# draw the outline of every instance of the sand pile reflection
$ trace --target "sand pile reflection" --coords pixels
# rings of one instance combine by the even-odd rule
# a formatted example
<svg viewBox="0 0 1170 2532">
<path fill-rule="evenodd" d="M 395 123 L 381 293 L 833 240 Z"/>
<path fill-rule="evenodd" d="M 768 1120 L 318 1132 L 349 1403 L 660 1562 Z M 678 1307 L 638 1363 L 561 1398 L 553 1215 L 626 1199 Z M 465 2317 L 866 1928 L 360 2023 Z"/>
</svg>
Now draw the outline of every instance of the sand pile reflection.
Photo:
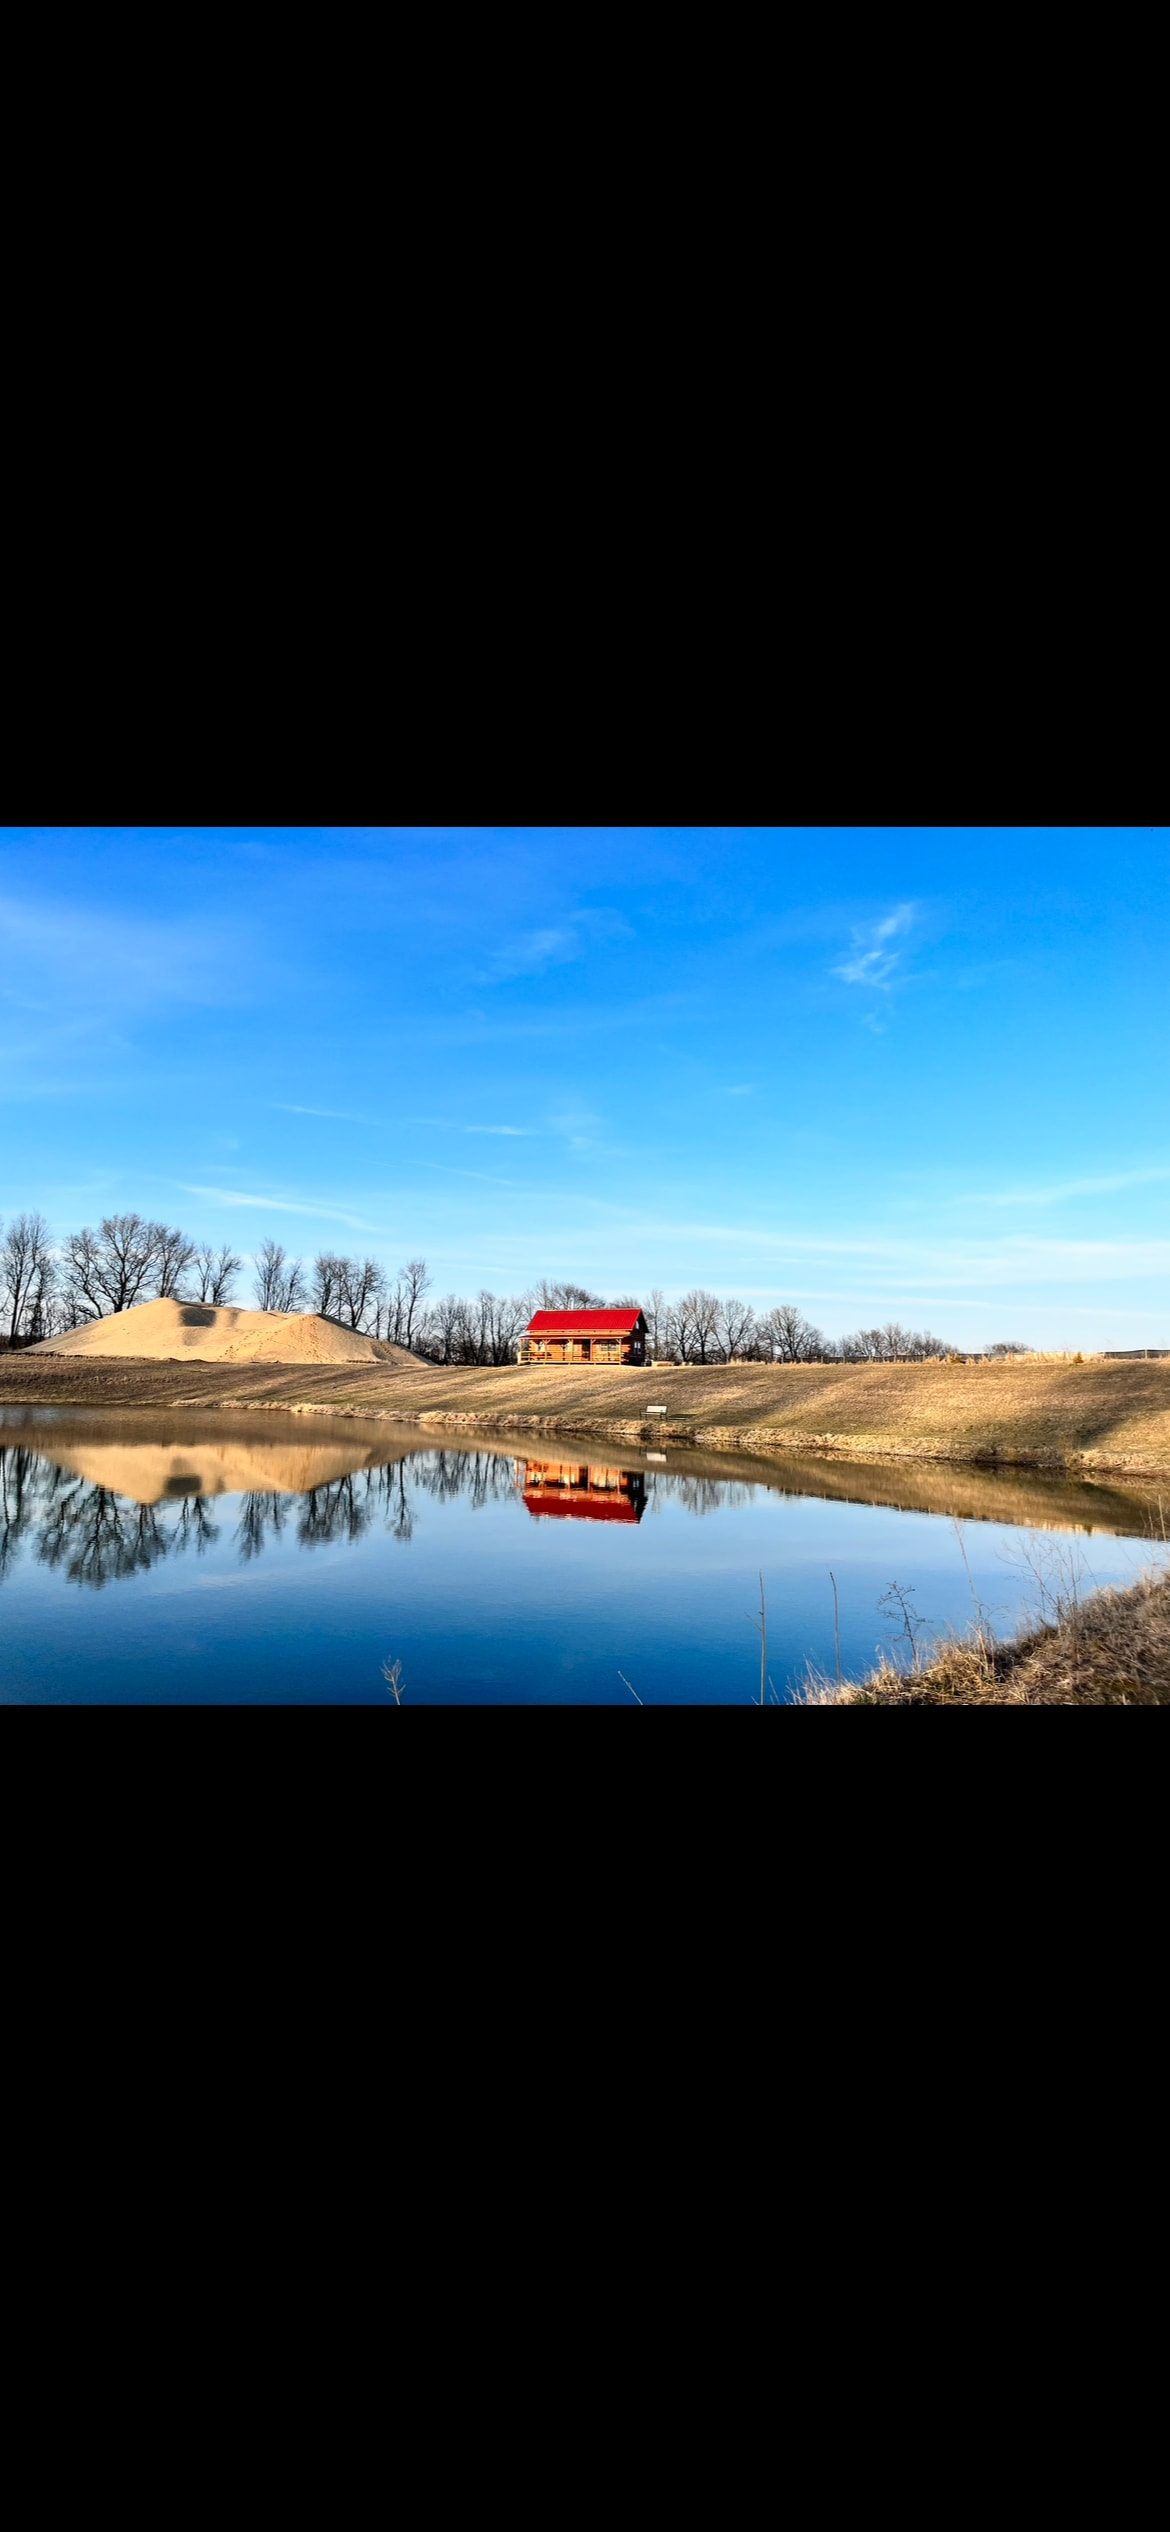
<svg viewBox="0 0 1170 2532">
<path fill-rule="evenodd" d="M 368 1445 L 271 1444 L 233 1438 L 218 1442 L 95 1440 L 38 1436 L 38 1448 L 61 1469 L 144 1506 L 171 1500 L 253 1492 L 301 1494 L 329 1484 L 368 1465 Z"/>
</svg>

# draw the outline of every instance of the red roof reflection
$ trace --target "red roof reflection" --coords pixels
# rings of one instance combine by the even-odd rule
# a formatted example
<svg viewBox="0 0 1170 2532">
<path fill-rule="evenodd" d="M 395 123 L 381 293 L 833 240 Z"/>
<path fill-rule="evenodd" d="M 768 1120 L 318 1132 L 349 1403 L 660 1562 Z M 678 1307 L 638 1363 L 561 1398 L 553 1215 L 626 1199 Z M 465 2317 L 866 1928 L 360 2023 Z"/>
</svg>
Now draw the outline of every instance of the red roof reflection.
<svg viewBox="0 0 1170 2532">
<path fill-rule="evenodd" d="M 544 1460 L 518 1461 L 515 1479 L 529 1513 L 554 1517 L 638 1523 L 645 1508 L 645 1478 L 641 1472 L 575 1462 Z"/>
<path fill-rule="evenodd" d="M 628 1496 L 614 1496 L 574 1494 L 559 1489 L 555 1491 L 541 1489 L 536 1491 L 525 1491 L 523 1498 L 526 1509 L 534 1515 L 639 1523 L 643 1507 Z"/>
</svg>

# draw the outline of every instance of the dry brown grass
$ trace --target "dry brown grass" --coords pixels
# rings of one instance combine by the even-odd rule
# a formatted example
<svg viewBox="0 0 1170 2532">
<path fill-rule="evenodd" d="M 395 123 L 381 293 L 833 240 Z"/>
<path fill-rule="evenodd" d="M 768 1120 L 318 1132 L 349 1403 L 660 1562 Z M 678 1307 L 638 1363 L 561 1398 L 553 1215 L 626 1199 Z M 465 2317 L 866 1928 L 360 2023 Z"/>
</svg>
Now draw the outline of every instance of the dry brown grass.
<svg viewBox="0 0 1170 2532">
<path fill-rule="evenodd" d="M 574 1367 L 440 1368 L 420 1363 L 298 1366 L 168 1363 L 19 1354 L 0 1359 L 0 1404 L 242 1406 L 367 1415 L 439 1425 L 597 1435 L 634 1444 L 645 1438 L 645 1408 L 665 1406 L 658 1437 L 666 1442 L 767 1456 L 967 1462 L 992 1470 L 1040 1468 L 1088 1477 L 1098 1472 L 1170 1475 L 1170 1363 L 1031 1357 L 992 1363 L 954 1364 L 662 1367 L 645 1370 Z"/>
<path fill-rule="evenodd" d="M 814 1704 L 881 1705 L 1170 1705 L 1170 1572 L 1153 1571 L 1127 1590 L 1103 1589 L 1081 1602 L 1073 1592 L 1055 1623 L 1029 1629 L 1012 1642 L 1000 1644 L 980 1628 L 967 1638 L 936 1647 L 919 1670 L 901 1671 L 886 1660 L 867 1679 L 841 1687 L 825 1679 L 811 1679 L 805 1701 Z"/>
</svg>

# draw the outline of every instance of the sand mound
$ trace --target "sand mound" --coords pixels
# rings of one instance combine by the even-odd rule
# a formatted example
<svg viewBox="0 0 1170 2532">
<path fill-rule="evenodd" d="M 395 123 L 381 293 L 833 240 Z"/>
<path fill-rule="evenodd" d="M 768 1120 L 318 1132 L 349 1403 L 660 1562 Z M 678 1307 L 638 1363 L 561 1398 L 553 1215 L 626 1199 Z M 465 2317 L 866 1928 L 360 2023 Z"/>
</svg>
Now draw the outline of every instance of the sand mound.
<svg viewBox="0 0 1170 2532">
<path fill-rule="evenodd" d="M 402 1347 L 361 1334 L 317 1313 L 281 1314 L 160 1299 L 85 1325 L 27 1349 L 29 1355 L 76 1353 L 159 1361 L 235 1361 L 293 1365 L 382 1363 L 423 1372 L 425 1367 Z"/>
</svg>

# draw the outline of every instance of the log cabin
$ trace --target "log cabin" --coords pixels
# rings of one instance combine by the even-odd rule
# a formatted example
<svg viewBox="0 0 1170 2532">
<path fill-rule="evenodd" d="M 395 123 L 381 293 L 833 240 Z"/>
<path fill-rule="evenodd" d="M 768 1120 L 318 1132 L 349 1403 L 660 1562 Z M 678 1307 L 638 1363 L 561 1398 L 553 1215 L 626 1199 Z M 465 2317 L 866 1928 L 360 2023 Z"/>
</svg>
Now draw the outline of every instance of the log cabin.
<svg viewBox="0 0 1170 2532">
<path fill-rule="evenodd" d="M 536 1310 L 519 1344 L 519 1364 L 556 1363 L 631 1365 L 645 1365 L 648 1328 L 644 1314 L 636 1307 L 606 1309 Z"/>
</svg>

